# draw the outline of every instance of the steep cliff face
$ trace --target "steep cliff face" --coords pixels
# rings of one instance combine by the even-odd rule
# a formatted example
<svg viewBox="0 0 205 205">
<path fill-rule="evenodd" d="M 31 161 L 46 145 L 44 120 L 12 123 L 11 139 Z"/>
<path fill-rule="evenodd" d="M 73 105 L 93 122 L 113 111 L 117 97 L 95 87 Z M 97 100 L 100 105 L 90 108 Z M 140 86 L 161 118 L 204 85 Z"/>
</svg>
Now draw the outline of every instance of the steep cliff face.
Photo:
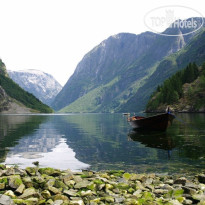
<svg viewBox="0 0 205 205">
<path fill-rule="evenodd" d="M 138 35 L 126 33 L 123 33 L 112 36 L 105 40 L 84 56 L 83 60 L 78 64 L 74 73 L 60 92 L 55 99 L 52 105 L 54 109 L 64 112 L 118 112 L 143 109 L 146 105 L 146 101 L 151 93 L 146 94 L 142 101 L 135 98 L 139 94 L 139 89 L 147 84 L 150 78 L 155 72 L 160 62 L 163 58 L 179 51 L 191 40 L 196 33 L 193 33 L 189 35 L 181 35 L 186 31 L 178 28 L 170 30 L 169 28 L 163 33 L 178 35 L 173 37 L 158 35 L 150 32 L 146 32 Z M 143 91 L 140 89 L 140 97 L 143 97 Z M 136 100 L 138 101 L 138 105 L 136 107 Z M 154 86 L 156 86 L 158 82 L 155 82 Z M 153 85 L 149 89 L 152 90 Z"/>
<path fill-rule="evenodd" d="M 3 63 L 1 59 L 0 60 L 0 74 L 7 76 L 8 76 L 5 64 Z"/>
<path fill-rule="evenodd" d="M 4 89 L 0 86 L 0 112 L 5 111 L 3 110 L 8 110 L 9 108 L 9 98 Z"/>
<path fill-rule="evenodd" d="M 110 82 L 118 76 L 122 75 L 125 71 L 135 60 L 149 49 L 156 37 L 156 35 L 148 32 L 143 34 L 139 35 L 124 33 L 113 36 L 110 37 L 101 43 L 88 53 L 84 57 L 77 67 L 72 77 L 68 81 L 62 90 L 58 95 L 52 105 L 57 110 L 73 102 L 77 99 L 83 96 L 94 89 L 98 87 L 106 84 Z"/>
<path fill-rule="evenodd" d="M 195 36 L 194 36 L 188 44 L 182 49 L 180 51 L 165 58 L 158 64 L 155 70 L 155 71 L 137 91 L 135 95 L 134 94 L 127 103 L 121 109 L 122 113 L 128 110 L 131 111 L 137 111 L 144 110 L 147 103 L 152 92 L 156 89 L 158 85 L 162 84 L 164 80 L 168 78 L 179 70 L 180 70 L 186 67 L 190 62 L 194 62 L 198 65 L 200 65 L 204 62 L 205 56 L 205 28 L 202 28 L 200 32 Z"/>
<path fill-rule="evenodd" d="M 62 88 L 62 87 L 54 78 L 54 77 L 49 74 L 43 72 L 38 70 L 28 70 L 14 71 L 10 71 L 9 69 L 8 73 L 12 80 L 16 82 L 21 87 L 25 90 L 31 93 L 39 99 L 44 103 L 48 105 L 50 105 L 51 104 L 53 100 Z"/>
</svg>

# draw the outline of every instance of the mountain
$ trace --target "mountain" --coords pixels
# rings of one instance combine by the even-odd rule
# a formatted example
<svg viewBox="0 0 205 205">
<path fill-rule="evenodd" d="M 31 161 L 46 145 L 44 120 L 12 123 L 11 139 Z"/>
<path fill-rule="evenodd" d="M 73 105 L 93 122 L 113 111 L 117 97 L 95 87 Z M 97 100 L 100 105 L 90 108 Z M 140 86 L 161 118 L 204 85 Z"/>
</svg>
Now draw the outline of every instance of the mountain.
<svg viewBox="0 0 205 205">
<path fill-rule="evenodd" d="M 21 87 L 25 90 L 31 93 L 39 99 L 44 103 L 48 105 L 50 105 L 51 104 L 53 100 L 62 88 L 62 87 L 54 78 L 54 77 L 49 74 L 43 72 L 38 70 L 26 70 L 14 71 L 8 70 L 8 73 L 11 79 L 15 82 Z"/>
<path fill-rule="evenodd" d="M 33 112 L 38 113 L 50 113 L 54 111 L 48 106 L 44 104 L 34 96 L 30 93 L 29 93 L 24 90 L 11 79 L 8 75 L 5 64 L 0 59 L 0 112 L 7 113 L 29 113 Z"/>
<path fill-rule="evenodd" d="M 153 76 L 163 58 L 179 51 L 187 45 L 193 38 L 196 33 L 193 33 L 189 35 L 181 35 L 188 29 L 176 28 L 172 29 L 168 28 L 164 33 L 169 34 L 175 34 L 179 36 L 166 36 L 155 34 L 151 32 L 142 33 L 138 35 L 126 33 L 122 33 L 112 36 L 105 40 L 84 56 L 77 66 L 75 71 L 61 91 L 56 97 L 52 105 L 53 108 L 62 112 L 117 112 L 138 111 L 144 109 L 145 106 L 151 92 L 145 94 L 141 88 L 147 85 L 151 76 Z M 142 100 L 137 98 L 140 94 Z M 196 17 L 197 22 L 201 20 Z M 151 91 L 154 89 L 152 84 Z"/>
<path fill-rule="evenodd" d="M 0 60 L 0 74 L 3 75 L 8 76 L 8 75 L 5 64 L 3 63 L 1 59 Z"/>
<path fill-rule="evenodd" d="M 177 112 L 205 112 L 205 64 L 204 62 L 200 68 L 194 63 L 189 63 L 186 68 L 180 71 L 173 75 L 168 79 L 164 81 L 162 85 L 158 86 L 154 93 L 151 96 L 146 107 L 146 112 L 164 112 L 169 105 L 172 111 Z"/>
<path fill-rule="evenodd" d="M 202 28 L 200 32 L 195 36 L 192 39 L 185 47 L 178 52 L 169 56 L 165 57 L 158 65 L 156 68 L 155 72 L 147 79 L 144 85 L 140 87 L 136 93 L 122 109 L 122 111 L 128 110 L 131 111 L 137 111 L 144 110 L 147 103 L 150 97 L 150 96 L 157 87 L 159 85 L 163 83 L 165 79 L 169 78 L 170 77 L 175 73 L 180 70 L 186 67 L 190 62 L 194 62 L 198 65 L 202 65 L 204 61 L 205 57 L 205 28 Z"/>
</svg>

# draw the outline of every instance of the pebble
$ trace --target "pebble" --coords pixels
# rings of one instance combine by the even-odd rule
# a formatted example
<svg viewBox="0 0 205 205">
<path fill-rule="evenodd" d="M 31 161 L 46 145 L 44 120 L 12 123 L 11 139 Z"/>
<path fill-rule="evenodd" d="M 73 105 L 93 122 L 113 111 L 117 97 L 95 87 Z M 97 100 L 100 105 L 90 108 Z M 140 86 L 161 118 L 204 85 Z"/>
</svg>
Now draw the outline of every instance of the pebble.
<svg viewBox="0 0 205 205">
<path fill-rule="evenodd" d="M 0 188 L 1 192 L 0 197 L 0 204 L 5 205 L 24 204 L 41 204 L 64 205 L 69 204 L 78 205 L 91 204 L 89 205 L 104 204 L 156 204 L 188 205 L 190 204 L 205 205 L 205 175 L 202 173 L 192 177 L 179 176 L 162 174 L 147 174 L 127 173 L 121 170 L 112 170 L 100 172 L 95 172 L 86 170 L 81 172 L 72 172 L 69 170 L 61 171 L 57 169 L 49 168 L 29 167 L 25 169 L 22 169 L 14 167 L 8 167 L 1 165 L 0 168 Z"/>
</svg>

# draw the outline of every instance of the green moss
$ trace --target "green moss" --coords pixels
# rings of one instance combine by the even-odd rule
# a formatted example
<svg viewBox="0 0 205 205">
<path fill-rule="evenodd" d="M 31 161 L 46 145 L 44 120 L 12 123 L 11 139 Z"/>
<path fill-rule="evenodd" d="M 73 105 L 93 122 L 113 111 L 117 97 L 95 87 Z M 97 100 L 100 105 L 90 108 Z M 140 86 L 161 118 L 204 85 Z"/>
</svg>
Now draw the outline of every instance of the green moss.
<svg viewBox="0 0 205 205">
<path fill-rule="evenodd" d="M 67 189 L 69 187 L 65 185 L 62 181 L 58 180 L 56 180 L 55 183 L 55 187 L 58 188 L 62 188 Z"/>
<path fill-rule="evenodd" d="M 7 167 L 3 164 L 0 164 L 0 169 L 5 170 L 6 168 Z"/>
<path fill-rule="evenodd" d="M 124 190 L 128 190 L 130 187 L 128 184 L 124 183 L 119 183 L 118 185 L 117 183 L 117 188 Z"/>
<path fill-rule="evenodd" d="M 32 176 L 36 175 L 36 168 L 34 167 L 28 167 L 25 169 L 28 174 Z"/>
<path fill-rule="evenodd" d="M 127 173 L 124 173 L 123 176 L 124 179 L 129 180 L 131 178 L 131 174 Z"/>
<path fill-rule="evenodd" d="M 50 176 L 50 175 L 53 175 L 58 172 L 56 172 L 57 170 L 54 169 L 53 168 L 40 168 L 39 171 L 41 174 L 45 174 Z M 59 171 L 59 170 L 58 170 Z"/>
<path fill-rule="evenodd" d="M 3 183 L 8 184 L 8 178 L 6 177 L 0 177 L 0 183 Z"/>
<path fill-rule="evenodd" d="M 92 183 L 88 185 L 87 188 L 88 189 L 93 191 L 96 190 L 96 184 L 94 183 Z"/>
</svg>

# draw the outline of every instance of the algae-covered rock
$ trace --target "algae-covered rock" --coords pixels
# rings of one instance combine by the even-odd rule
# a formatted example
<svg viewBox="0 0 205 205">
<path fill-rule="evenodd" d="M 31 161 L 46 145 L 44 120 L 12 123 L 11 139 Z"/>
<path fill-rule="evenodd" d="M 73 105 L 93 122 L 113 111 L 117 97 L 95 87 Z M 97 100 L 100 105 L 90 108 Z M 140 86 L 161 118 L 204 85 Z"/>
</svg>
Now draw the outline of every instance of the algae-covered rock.
<svg viewBox="0 0 205 205">
<path fill-rule="evenodd" d="M 6 185 L 4 184 L 6 183 L 0 183 L 0 190 L 4 190 Z"/>
<path fill-rule="evenodd" d="M 90 183 L 89 181 L 85 180 L 82 181 L 77 183 L 74 187 L 76 189 L 86 188 Z"/>
<path fill-rule="evenodd" d="M 131 178 L 131 174 L 127 173 L 124 173 L 122 177 L 127 180 L 129 180 Z"/>
<path fill-rule="evenodd" d="M 70 205 L 84 205 L 84 203 L 82 199 L 75 199 L 77 200 L 72 200 L 70 201 Z"/>
<path fill-rule="evenodd" d="M 129 205 L 141 205 L 141 204 L 137 199 L 129 198 L 125 200 L 124 203 L 124 204 Z"/>
<path fill-rule="evenodd" d="M 74 197 L 78 195 L 77 192 L 79 191 L 72 189 L 68 190 L 65 190 L 62 192 L 68 196 L 74 196 Z"/>
<path fill-rule="evenodd" d="M 55 182 L 55 186 L 56 188 L 60 188 L 67 189 L 69 187 L 67 186 L 61 181 L 60 180 L 56 180 Z"/>
<path fill-rule="evenodd" d="M 7 177 L 3 176 L 5 177 L 0 177 L 0 183 L 5 183 L 7 186 L 8 182 L 8 177 Z"/>
<path fill-rule="evenodd" d="M 94 173 L 91 171 L 83 171 L 81 177 L 82 178 L 88 178 L 93 177 Z"/>
<path fill-rule="evenodd" d="M 80 194 L 82 197 L 86 196 L 90 196 L 94 194 L 96 194 L 90 190 L 86 190 L 88 191 L 81 191 Z"/>
<path fill-rule="evenodd" d="M 22 178 L 23 183 L 27 189 L 28 188 L 33 187 L 33 183 L 31 178 L 28 176 Z"/>
<path fill-rule="evenodd" d="M 12 198 L 15 204 L 28 205 L 38 205 L 77 204 L 75 205 L 84 204 L 96 205 L 99 204 L 118 204 L 159 205 L 177 205 L 181 204 L 185 205 L 190 204 L 194 204 L 203 205 L 205 200 L 205 184 L 201 183 L 203 180 L 198 176 L 192 178 L 191 180 L 184 177 L 155 174 L 138 174 L 126 173 L 123 171 L 115 171 L 99 172 L 85 171 L 81 172 L 61 171 L 51 168 L 36 168 L 27 168 L 27 170 L 24 174 L 24 170 L 15 170 L 16 168 L 5 170 L 0 168 L 1 175 L 0 180 L 0 192 L 9 197 Z M 9 173 L 12 175 L 7 175 L 4 173 Z"/>
<path fill-rule="evenodd" d="M 68 183 L 69 185 L 69 181 L 73 179 L 74 175 L 70 173 L 66 173 L 66 175 L 62 177 L 63 182 L 66 184 Z"/>
<path fill-rule="evenodd" d="M 0 168 L 1 170 L 5 170 L 6 169 L 6 165 L 2 164 L 0 164 Z"/>
<path fill-rule="evenodd" d="M 13 188 L 11 189 L 16 189 L 23 183 L 20 176 L 18 175 L 13 175 L 15 176 L 10 176 L 9 179 L 9 187 Z"/>
<path fill-rule="evenodd" d="M 54 194 L 58 194 L 62 192 L 58 189 L 54 187 L 50 186 L 49 185 L 48 190 Z"/>
<path fill-rule="evenodd" d="M 5 170 L 3 171 L 5 171 L 4 174 L 5 175 L 7 176 L 14 175 L 16 174 L 14 168 L 15 167 L 9 167 Z"/>
<path fill-rule="evenodd" d="M 22 194 L 25 188 L 25 185 L 22 183 L 15 191 L 16 193 L 21 194 Z"/>
<path fill-rule="evenodd" d="M 187 181 L 188 180 L 184 177 L 181 177 L 177 179 L 174 181 L 174 184 L 180 184 L 185 185 Z"/>
<path fill-rule="evenodd" d="M 13 199 L 13 202 L 18 205 L 29 205 L 29 203 L 22 199 Z"/>
<path fill-rule="evenodd" d="M 27 199 L 32 197 L 39 198 L 40 196 L 38 192 L 33 188 L 28 188 L 24 190 L 23 194 L 18 197 L 21 199 Z"/>
<path fill-rule="evenodd" d="M 16 198 L 16 196 L 12 190 L 9 190 L 5 192 L 4 195 L 6 195 L 12 198 Z"/>
<path fill-rule="evenodd" d="M 76 183 L 82 182 L 83 181 L 82 177 L 77 175 L 78 176 L 74 176 L 73 179 Z"/>
<path fill-rule="evenodd" d="M 34 176 L 36 177 L 32 177 L 32 181 L 38 184 L 45 184 L 45 181 L 43 177 L 39 176 Z"/>
<path fill-rule="evenodd" d="M 37 172 L 37 168 L 33 167 L 28 167 L 25 169 L 28 174 L 28 175 L 33 176 L 35 176 Z"/>
<path fill-rule="evenodd" d="M 45 183 L 45 187 L 54 186 L 55 182 L 55 179 L 53 178 L 51 179 L 50 179 Z"/>
<path fill-rule="evenodd" d="M 97 189 L 97 185 L 95 183 L 91 182 L 91 183 L 87 185 L 87 189 L 92 190 L 93 191 Z"/>
<path fill-rule="evenodd" d="M 41 192 L 42 197 L 46 199 L 49 199 L 51 196 L 50 192 L 47 190 L 45 190 Z"/>
<path fill-rule="evenodd" d="M 53 199 L 55 202 L 57 200 L 61 200 L 65 203 L 69 203 L 69 198 L 67 196 L 60 194 L 58 194 L 54 196 Z"/>
<path fill-rule="evenodd" d="M 57 169 L 49 168 L 41 168 L 38 170 L 41 174 L 45 174 L 51 176 L 57 176 L 61 175 L 61 171 Z"/>
<path fill-rule="evenodd" d="M 34 197 L 32 197 L 25 200 L 29 205 L 34 205 L 38 204 L 39 199 Z"/>
<path fill-rule="evenodd" d="M 55 200 L 53 204 L 54 205 L 60 205 L 65 204 L 63 200 Z M 66 204 L 68 204 L 67 202 Z"/>
<path fill-rule="evenodd" d="M 111 170 L 107 172 L 109 175 L 112 175 L 121 177 L 125 172 L 124 170 Z"/>
<path fill-rule="evenodd" d="M 118 185 L 117 183 L 117 188 L 125 190 L 128 190 L 130 188 L 129 184 L 123 183 L 119 183 Z"/>
<path fill-rule="evenodd" d="M 53 205 L 53 203 L 54 203 L 52 199 L 50 199 L 46 201 L 46 205 Z"/>
</svg>

